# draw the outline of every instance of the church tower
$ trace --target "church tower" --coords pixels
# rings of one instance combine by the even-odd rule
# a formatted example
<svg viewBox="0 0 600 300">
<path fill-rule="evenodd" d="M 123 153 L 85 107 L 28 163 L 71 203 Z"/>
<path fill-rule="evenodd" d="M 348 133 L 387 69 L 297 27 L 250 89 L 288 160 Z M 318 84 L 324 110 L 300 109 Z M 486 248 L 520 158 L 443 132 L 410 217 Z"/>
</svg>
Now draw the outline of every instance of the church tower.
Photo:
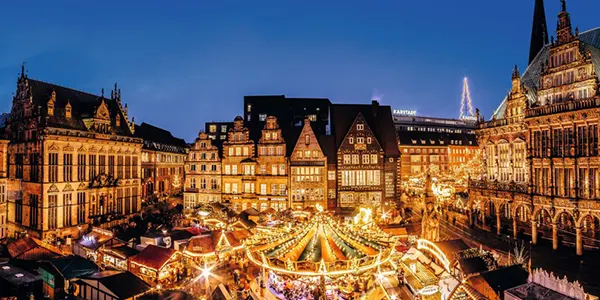
<svg viewBox="0 0 600 300">
<path fill-rule="evenodd" d="M 543 48 L 548 42 L 548 32 L 544 4 L 543 0 L 535 0 L 534 14 L 530 46 L 529 63 L 530 64 L 536 56 Z"/>
</svg>

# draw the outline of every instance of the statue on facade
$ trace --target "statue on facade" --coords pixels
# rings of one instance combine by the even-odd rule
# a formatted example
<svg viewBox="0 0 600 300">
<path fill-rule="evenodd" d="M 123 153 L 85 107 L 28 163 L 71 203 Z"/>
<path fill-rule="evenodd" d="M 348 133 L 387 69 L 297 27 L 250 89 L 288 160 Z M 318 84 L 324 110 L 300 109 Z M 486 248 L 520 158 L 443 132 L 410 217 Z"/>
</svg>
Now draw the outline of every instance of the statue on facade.
<svg viewBox="0 0 600 300">
<path fill-rule="evenodd" d="M 422 221 L 422 231 L 421 238 L 426 239 L 432 242 L 439 241 L 440 237 L 439 232 L 439 224 L 441 215 L 440 215 L 438 202 L 434 194 L 433 194 L 431 177 L 428 173 L 425 185 L 426 192 L 424 200 L 424 209 Z"/>
</svg>

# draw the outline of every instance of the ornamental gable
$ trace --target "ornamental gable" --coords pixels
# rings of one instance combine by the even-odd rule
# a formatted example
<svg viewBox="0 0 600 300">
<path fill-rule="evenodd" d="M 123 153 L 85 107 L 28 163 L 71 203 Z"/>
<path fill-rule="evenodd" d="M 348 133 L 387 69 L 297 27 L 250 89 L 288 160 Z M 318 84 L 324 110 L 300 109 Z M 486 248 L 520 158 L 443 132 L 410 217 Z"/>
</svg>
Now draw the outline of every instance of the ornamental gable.
<svg viewBox="0 0 600 300">
<path fill-rule="evenodd" d="M 347 132 L 344 139 L 338 149 L 338 152 L 378 152 L 383 150 L 377 139 L 361 113 L 359 113 L 350 127 Z"/>
<path fill-rule="evenodd" d="M 305 118 L 304 125 L 291 155 L 291 160 L 321 160 L 325 158 L 325 156 L 320 146 L 316 136 L 313 131 L 309 120 Z"/>
</svg>

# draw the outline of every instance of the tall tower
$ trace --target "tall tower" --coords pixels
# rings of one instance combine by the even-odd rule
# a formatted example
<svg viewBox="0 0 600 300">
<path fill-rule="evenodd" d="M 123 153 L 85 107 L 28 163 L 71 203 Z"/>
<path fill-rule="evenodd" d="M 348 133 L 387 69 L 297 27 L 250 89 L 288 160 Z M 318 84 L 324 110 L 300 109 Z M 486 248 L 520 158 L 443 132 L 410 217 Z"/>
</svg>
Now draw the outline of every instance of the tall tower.
<svg viewBox="0 0 600 300">
<path fill-rule="evenodd" d="M 530 64 L 536 56 L 543 48 L 548 42 L 548 32 L 544 4 L 543 0 L 535 0 L 534 14 L 530 46 L 529 63 Z"/>
<path fill-rule="evenodd" d="M 463 89 L 461 103 L 460 113 L 459 118 L 465 120 L 473 120 L 475 119 L 475 115 L 473 111 L 472 102 L 469 89 L 468 80 L 466 76 L 463 81 Z"/>
</svg>

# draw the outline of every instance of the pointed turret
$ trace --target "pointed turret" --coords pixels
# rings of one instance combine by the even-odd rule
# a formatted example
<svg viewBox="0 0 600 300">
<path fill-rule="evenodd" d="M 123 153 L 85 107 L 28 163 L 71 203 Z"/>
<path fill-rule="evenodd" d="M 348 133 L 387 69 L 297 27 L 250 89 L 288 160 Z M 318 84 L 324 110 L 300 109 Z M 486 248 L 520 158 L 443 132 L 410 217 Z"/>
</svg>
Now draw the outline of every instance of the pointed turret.
<svg viewBox="0 0 600 300">
<path fill-rule="evenodd" d="M 537 55 L 543 48 L 548 42 L 548 34 L 546 18 L 543 0 L 535 0 L 535 4 L 532 30 L 530 46 L 529 65 Z"/>
</svg>

